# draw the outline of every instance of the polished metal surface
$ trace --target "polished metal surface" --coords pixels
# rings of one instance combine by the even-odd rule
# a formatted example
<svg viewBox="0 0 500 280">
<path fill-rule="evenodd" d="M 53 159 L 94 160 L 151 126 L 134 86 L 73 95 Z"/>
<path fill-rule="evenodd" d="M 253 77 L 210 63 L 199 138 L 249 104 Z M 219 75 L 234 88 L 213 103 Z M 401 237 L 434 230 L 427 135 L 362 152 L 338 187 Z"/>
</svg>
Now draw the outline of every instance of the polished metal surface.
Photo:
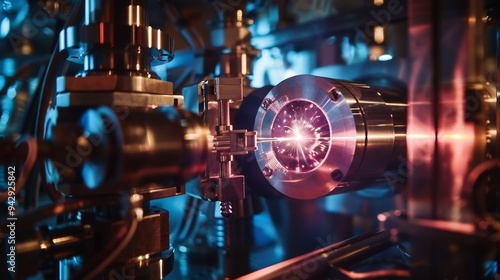
<svg viewBox="0 0 500 280">
<path fill-rule="evenodd" d="M 4 1 L 0 10 L 0 159 L 0 202 L 7 207 L 0 217 L 1 279 L 222 279 L 498 279 L 500 258 L 500 179 L 498 154 L 500 114 L 500 0 L 279 0 L 76 0 Z M 174 59 L 174 37 L 182 54 L 179 61 L 152 68 Z M 7 270 L 16 257 L 16 275 Z"/>
<path fill-rule="evenodd" d="M 146 15 L 147 1 L 115 1 L 85 0 L 85 15 L 84 24 L 81 30 L 71 26 L 61 31 L 59 36 L 60 42 L 59 50 L 74 62 L 83 62 L 84 68 L 80 75 L 84 76 L 105 74 L 132 75 L 158 79 L 157 75 L 151 69 L 151 65 L 167 62 L 173 60 L 173 39 L 162 31 L 149 26 Z"/>
<path fill-rule="evenodd" d="M 138 226 L 136 231 L 130 242 L 131 246 L 126 247 L 114 261 L 115 264 L 132 263 L 137 259 L 137 261 L 143 260 L 143 266 L 146 266 L 148 260 L 144 257 L 151 255 L 151 262 L 155 262 L 153 256 L 160 252 L 169 250 L 170 246 L 170 241 L 169 212 L 163 209 L 154 206 L 153 208 L 149 209 L 142 220 L 138 222 Z M 120 223 L 114 223 L 112 228 L 105 224 L 101 225 L 101 229 L 98 225 L 95 230 L 100 231 L 108 230 L 113 231 L 119 229 L 121 225 Z M 103 241 L 104 243 L 111 242 L 109 238 L 113 236 L 106 235 Z"/>
<path fill-rule="evenodd" d="M 171 179 L 181 183 L 202 173 L 205 168 L 205 162 L 210 151 L 208 130 L 204 127 L 200 119 L 192 113 L 170 107 L 158 107 L 157 109 L 131 110 L 129 116 L 119 122 L 123 145 L 121 148 L 123 167 L 121 182 L 126 184 L 139 178 L 148 178 L 147 181 L 158 182 Z"/>
<path fill-rule="evenodd" d="M 368 233 L 318 249 L 314 251 L 285 261 L 237 278 L 236 280 L 269 280 L 292 279 L 321 279 L 327 274 L 329 266 L 337 268 L 346 268 L 359 261 L 367 258 L 395 245 L 394 241 L 390 239 L 391 235 L 389 231 L 379 231 Z M 337 275 L 332 279 L 345 279 Z M 408 272 L 402 276 L 408 277 Z"/>
<path fill-rule="evenodd" d="M 182 183 L 202 173 L 205 169 L 205 163 L 211 148 L 209 144 L 209 132 L 203 125 L 200 118 L 195 114 L 171 107 L 145 108 L 131 108 L 124 106 L 113 110 L 107 107 L 88 110 L 81 117 L 80 124 L 57 126 L 52 129 L 54 133 L 48 139 L 56 151 L 65 150 L 57 160 L 47 162 L 52 172 L 57 174 L 61 181 L 68 178 L 68 174 L 79 173 L 86 189 L 77 184 L 67 195 L 80 195 L 98 190 L 114 193 L 118 190 L 132 189 L 137 193 L 144 193 L 149 197 L 159 197 L 158 192 L 166 187 L 178 186 L 175 192 L 169 189 L 160 193 L 170 196 L 184 192 Z"/>
<path fill-rule="evenodd" d="M 171 82 L 147 78 L 148 77 L 117 75 L 113 75 L 95 75 L 80 77 L 58 77 L 57 82 L 57 107 L 71 107 L 73 106 L 84 107 L 104 105 L 113 106 L 143 107 L 170 106 L 183 108 L 183 97 L 179 95 L 173 95 L 173 86 Z"/>
<path fill-rule="evenodd" d="M 482 52 L 477 52 L 483 42 L 482 19 L 483 10 L 481 1 L 465 1 L 459 6 L 453 0 L 409 2 L 409 43 L 412 67 L 409 81 L 408 110 L 408 135 L 407 139 L 409 170 L 408 174 L 410 195 L 409 202 L 409 217 L 415 218 L 442 219 L 456 221 L 470 221 L 470 207 L 466 207 L 470 200 L 461 194 L 472 192 L 464 188 L 465 178 L 475 163 L 486 156 L 477 153 L 481 150 L 477 144 L 484 145 L 484 135 L 477 134 L 474 122 L 467 120 L 467 115 L 477 113 L 479 107 L 474 110 L 467 110 L 468 98 L 465 94 L 469 84 L 483 83 Z M 440 10 L 438 5 L 446 5 L 450 9 Z M 483 102 L 481 97 L 472 99 L 479 104 Z"/>
<path fill-rule="evenodd" d="M 408 179 L 408 218 L 396 214 L 390 218 L 397 222 L 393 226 L 400 237 L 410 236 L 412 258 L 411 279 L 488 279 L 485 268 L 496 243 L 497 230 L 490 231 L 495 225 L 481 213 L 484 201 L 489 201 L 491 213 L 498 213 L 498 182 L 493 175 L 483 182 L 477 178 L 473 183 L 466 179 L 476 172 L 475 166 L 494 155 L 487 139 L 497 131 L 488 131 L 491 103 L 495 101 L 487 91 L 487 78 L 485 74 L 484 42 L 485 18 L 484 1 L 451 1 L 447 0 L 431 1 L 409 1 L 408 32 L 411 70 L 408 87 L 408 125 L 407 144 L 408 150 L 407 171 L 401 179 Z M 478 187 L 483 184 L 492 191 L 488 194 L 479 194 Z"/>
<path fill-rule="evenodd" d="M 76 77 L 58 77 L 57 82 L 57 92 L 96 92 L 111 91 L 132 92 L 154 94 L 172 95 L 172 83 L 167 81 L 155 80 L 143 77 L 135 76 L 105 75 L 100 76 Z"/>
<path fill-rule="evenodd" d="M 71 92 L 67 93 L 59 93 L 57 97 L 58 108 L 67 107 L 88 107 L 104 105 L 111 106 L 143 107 L 169 106 L 182 107 L 183 103 L 182 96 L 174 95 L 143 94 L 143 93 L 130 94 L 130 92 L 102 92 L 92 93 Z"/>
<path fill-rule="evenodd" d="M 287 196 L 300 199 L 310 199 L 380 183 L 387 183 L 383 172 L 389 172 L 398 156 L 404 155 L 405 127 L 405 103 L 384 102 L 384 93 L 364 85 L 312 76 L 303 75 L 290 78 L 277 85 L 263 97 L 255 115 L 252 129 L 257 132 L 258 149 L 254 152 L 255 160 L 251 158 L 246 160 L 256 163 L 270 186 Z M 242 118 L 252 118 L 251 113 Z M 242 111 L 246 110 L 243 102 Z"/>
<path fill-rule="evenodd" d="M 169 212 L 157 207 L 152 207 L 139 223 L 129 243 L 114 260 L 102 271 L 99 274 L 101 279 L 115 279 L 121 277 L 137 277 L 143 279 L 161 279 L 167 275 L 173 268 L 173 249 L 170 245 L 170 241 Z M 97 238 L 101 239 L 101 244 L 109 244 L 114 242 L 116 235 L 112 234 L 121 231 L 124 221 L 119 221 L 109 222 L 99 222 L 92 226 L 88 225 L 82 228 L 89 232 L 92 238 Z M 64 254 L 60 254 L 55 258 L 60 260 L 59 279 L 71 279 L 78 278 L 86 268 L 83 263 L 77 261 L 68 254 L 67 258 Z M 74 240 L 75 239 L 83 239 L 83 230 L 78 231 L 74 230 L 71 232 L 67 231 L 64 239 Z M 82 249 L 82 244 L 80 240 L 80 248 L 79 253 L 93 255 L 97 254 L 93 245 L 89 243 L 85 244 L 87 248 Z M 70 246 L 66 246 L 66 250 L 72 249 Z M 48 233 L 53 234 L 53 233 L 46 229 Z"/>
<path fill-rule="evenodd" d="M 241 77 L 248 79 L 252 74 L 252 65 L 254 60 L 259 53 L 259 50 L 254 48 L 250 43 L 251 37 L 251 33 L 248 27 L 250 20 L 246 18 L 245 10 L 241 7 L 235 7 L 221 15 L 222 20 L 218 24 L 210 33 L 210 39 L 211 45 L 218 57 L 218 66 L 216 69 L 215 74 L 220 77 Z M 248 81 L 245 79 L 245 85 L 248 86 Z M 238 3 L 241 6 L 245 3 Z"/>
<path fill-rule="evenodd" d="M 245 199 L 246 194 L 244 177 L 240 174 L 235 173 L 233 167 L 235 163 L 234 158 L 235 155 L 244 155 L 256 149 L 255 132 L 244 130 L 234 130 L 231 115 L 231 104 L 242 100 L 244 80 L 242 77 L 218 77 L 200 84 L 200 92 L 203 92 L 204 104 L 205 123 L 210 129 L 213 141 L 213 150 L 207 162 L 205 173 L 201 179 L 200 190 L 201 198 L 220 201 L 220 212 L 222 216 L 229 217 L 232 213 L 232 201 L 236 202 Z M 215 99 L 215 101 L 210 101 L 210 99 Z"/>
<path fill-rule="evenodd" d="M 148 254 L 139 256 L 133 259 L 129 259 L 125 266 L 111 267 L 101 275 L 103 279 L 125 279 L 129 278 L 136 279 L 163 279 L 172 271 L 174 264 L 174 251 L 172 248 L 155 254 Z"/>
</svg>

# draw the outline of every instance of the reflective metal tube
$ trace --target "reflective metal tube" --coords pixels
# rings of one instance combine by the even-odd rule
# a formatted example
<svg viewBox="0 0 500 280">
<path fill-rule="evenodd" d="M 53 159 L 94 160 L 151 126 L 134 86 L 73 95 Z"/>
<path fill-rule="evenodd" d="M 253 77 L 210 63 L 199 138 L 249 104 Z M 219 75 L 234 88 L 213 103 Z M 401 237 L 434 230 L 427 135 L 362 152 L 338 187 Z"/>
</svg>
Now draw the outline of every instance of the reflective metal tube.
<svg viewBox="0 0 500 280">
<path fill-rule="evenodd" d="M 406 106 L 401 95 L 388 91 L 379 91 L 366 85 L 306 75 L 302 75 L 287 79 L 270 90 L 257 91 L 244 100 L 237 117 L 238 126 L 257 132 L 258 150 L 240 162 L 249 182 L 249 186 L 269 192 L 270 186 L 280 193 L 290 197 L 301 199 L 311 199 L 330 194 L 360 189 L 378 184 L 386 184 L 387 176 L 395 174 L 390 171 L 398 166 L 398 159 L 405 158 L 406 118 Z"/>
<path fill-rule="evenodd" d="M 109 75 L 113 74 L 129 76 L 136 76 L 159 79 L 158 75 L 151 70 L 151 64 L 160 64 L 173 60 L 173 39 L 162 31 L 148 26 L 147 13 L 147 0 L 110 0 L 106 1 L 98 0 L 85 0 L 85 11 L 84 24 L 82 28 L 78 28 L 71 26 L 61 31 L 59 38 L 59 49 L 71 61 L 84 64 L 84 70 L 79 74 L 84 77 L 95 75 Z"/>
<path fill-rule="evenodd" d="M 88 189 L 103 189 L 114 190 L 125 187 L 137 186 L 143 183 L 181 183 L 202 173 L 210 150 L 209 132 L 198 116 L 190 112 L 171 107 L 145 108 L 125 108 L 119 112 L 117 107 L 114 111 L 106 106 L 87 110 L 81 118 L 79 126 L 73 123 L 69 125 L 57 125 L 52 129 L 53 133 L 49 138 L 55 156 L 47 162 L 50 177 L 61 177 L 64 182 L 67 175 L 80 172 L 82 181 Z M 66 162 L 65 168 L 58 168 Z"/>
</svg>

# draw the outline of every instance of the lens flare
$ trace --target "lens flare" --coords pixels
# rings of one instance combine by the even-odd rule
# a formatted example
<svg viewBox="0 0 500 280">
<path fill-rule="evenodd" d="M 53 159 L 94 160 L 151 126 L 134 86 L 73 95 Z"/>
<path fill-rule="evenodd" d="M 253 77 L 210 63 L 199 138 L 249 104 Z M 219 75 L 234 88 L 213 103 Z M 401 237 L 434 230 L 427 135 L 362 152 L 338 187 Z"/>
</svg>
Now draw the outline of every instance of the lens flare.
<svg viewBox="0 0 500 280">
<path fill-rule="evenodd" d="M 327 155 L 330 144 L 330 137 L 331 133 L 329 123 L 324 113 L 315 103 L 303 100 L 299 100 L 290 102 L 282 107 L 274 119 L 271 130 L 271 137 L 275 139 L 272 144 L 272 147 L 277 159 L 286 170 L 297 172 L 307 172 L 313 170 L 323 162 Z"/>
</svg>

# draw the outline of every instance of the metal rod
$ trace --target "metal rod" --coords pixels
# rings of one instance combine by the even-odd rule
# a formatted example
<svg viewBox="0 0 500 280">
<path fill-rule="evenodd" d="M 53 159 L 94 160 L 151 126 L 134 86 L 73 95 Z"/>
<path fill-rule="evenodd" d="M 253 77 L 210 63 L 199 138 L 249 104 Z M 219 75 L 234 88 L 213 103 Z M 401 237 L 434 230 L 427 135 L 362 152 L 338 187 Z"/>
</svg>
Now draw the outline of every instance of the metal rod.
<svg viewBox="0 0 500 280">
<path fill-rule="evenodd" d="M 298 277 L 298 279 L 319 279 L 324 277 L 330 266 L 346 268 L 360 261 L 375 255 L 395 245 L 391 240 L 389 231 L 377 231 L 364 234 L 314 251 L 260 270 L 243 276 L 236 280 L 250 280 L 296 279 L 293 277 Z"/>
</svg>

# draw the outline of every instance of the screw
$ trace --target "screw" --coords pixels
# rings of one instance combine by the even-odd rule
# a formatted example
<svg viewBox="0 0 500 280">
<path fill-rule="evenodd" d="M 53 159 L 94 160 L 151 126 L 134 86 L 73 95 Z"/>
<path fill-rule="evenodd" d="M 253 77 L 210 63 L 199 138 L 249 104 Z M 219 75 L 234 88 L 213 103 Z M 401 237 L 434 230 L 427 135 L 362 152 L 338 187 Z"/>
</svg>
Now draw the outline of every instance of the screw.
<svg viewBox="0 0 500 280">
<path fill-rule="evenodd" d="M 231 215 L 233 211 L 232 210 L 232 206 L 231 202 L 227 201 L 220 203 L 220 212 L 221 216 L 225 218 L 229 218 Z"/>
<path fill-rule="evenodd" d="M 331 178 L 335 181 L 340 181 L 343 177 L 343 173 L 340 169 L 336 169 L 332 171 L 330 175 L 331 175 Z"/>
<path fill-rule="evenodd" d="M 268 110 L 269 106 L 271 105 L 273 101 L 269 98 L 265 98 L 267 99 L 264 99 L 261 105 L 261 106 L 264 110 Z"/>
<path fill-rule="evenodd" d="M 268 178 L 272 176 L 273 172 L 273 170 L 271 168 L 267 167 L 265 167 L 262 171 L 265 177 Z"/>
<path fill-rule="evenodd" d="M 341 96 L 341 94 L 336 88 L 332 88 L 328 93 L 330 97 L 331 100 L 335 102 L 339 100 Z"/>
</svg>

